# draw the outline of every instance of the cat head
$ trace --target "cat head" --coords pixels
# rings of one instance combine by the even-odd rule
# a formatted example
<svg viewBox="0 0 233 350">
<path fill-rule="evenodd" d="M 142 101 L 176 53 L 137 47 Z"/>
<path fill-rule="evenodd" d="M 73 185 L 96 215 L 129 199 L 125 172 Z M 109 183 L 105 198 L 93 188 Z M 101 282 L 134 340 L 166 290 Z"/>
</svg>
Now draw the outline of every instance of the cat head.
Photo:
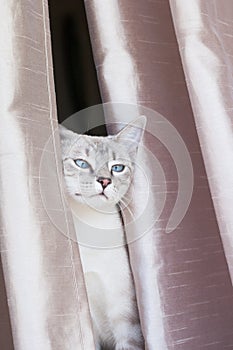
<svg viewBox="0 0 233 350">
<path fill-rule="evenodd" d="M 81 135 L 73 132 L 62 126 L 59 127 L 61 143 L 62 156 L 64 177 L 68 195 L 78 202 L 87 204 L 95 208 L 100 209 L 109 205 L 114 205 L 120 202 L 124 203 L 124 197 L 130 186 L 134 171 L 134 165 L 136 158 L 138 146 L 142 137 L 143 132 L 146 121 L 146 118 L 142 116 L 126 126 L 116 135 L 104 137 Z"/>
</svg>

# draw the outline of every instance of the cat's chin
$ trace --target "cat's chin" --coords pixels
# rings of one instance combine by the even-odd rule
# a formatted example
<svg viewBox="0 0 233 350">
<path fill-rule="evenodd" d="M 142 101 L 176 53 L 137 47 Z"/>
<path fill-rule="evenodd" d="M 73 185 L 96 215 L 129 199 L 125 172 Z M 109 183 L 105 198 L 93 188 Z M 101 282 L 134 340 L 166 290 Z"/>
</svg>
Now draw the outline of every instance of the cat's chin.
<svg viewBox="0 0 233 350">
<path fill-rule="evenodd" d="M 104 210 L 110 207 L 115 206 L 116 206 L 118 202 L 113 199 L 108 197 L 104 194 L 102 193 L 100 194 L 93 195 L 89 197 L 86 197 L 79 194 L 74 195 L 73 198 L 75 201 L 77 203 L 89 206 L 90 207 L 97 210 Z"/>
</svg>

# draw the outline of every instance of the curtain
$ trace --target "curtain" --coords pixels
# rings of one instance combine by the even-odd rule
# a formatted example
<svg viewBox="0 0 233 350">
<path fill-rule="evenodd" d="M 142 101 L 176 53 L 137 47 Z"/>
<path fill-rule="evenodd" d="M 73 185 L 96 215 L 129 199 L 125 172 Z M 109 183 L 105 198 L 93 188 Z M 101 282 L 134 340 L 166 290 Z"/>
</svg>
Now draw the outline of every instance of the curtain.
<svg viewBox="0 0 233 350">
<path fill-rule="evenodd" d="M 230 1 L 189 1 L 181 0 L 143 1 L 86 0 L 85 2 L 96 67 L 102 96 L 104 102 L 116 102 L 140 105 L 157 111 L 175 126 L 187 146 L 192 160 L 194 175 L 194 185 L 191 203 L 184 218 L 173 233 L 165 234 L 166 224 L 176 200 L 178 183 L 177 171 L 168 152 L 146 134 L 144 140 L 145 144 L 150 146 L 163 168 L 166 176 L 167 191 L 166 203 L 161 216 L 151 231 L 130 246 L 130 258 L 135 280 L 141 321 L 147 349 L 221 349 L 233 346 L 232 322 L 233 318 L 233 299 L 230 275 L 232 251 L 232 153 L 232 48 L 231 41 L 233 33 L 232 22 L 232 5 Z M 134 192 L 134 202 L 139 206 L 144 205 L 137 187 Z M 127 116 L 115 113 L 115 122 L 133 118 L 132 114 Z M 157 174 L 155 170 L 151 176 L 155 182 Z"/>
<path fill-rule="evenodd" d="M 6 295 L 1 304 L 1 349 L 7 350 L 13 348 L 19 350 L 60 350 L 94 349 L 88 306 L 77 245 L 70 239 L 73 230 L 59 183 L 60 168 L 58 138 L 53 132 L 57 125 L 56 109 L 52 65 L 47 1 L 38 0 L 2 0 L 0 4 L 1 11 L 0 36 L 1 53 L 0 58 L 1 83 L 0 88 L 1 111 L 0 125 L 0 175 L 1 209 L 1 257 L 4 274 Z M 48 170 L 40 174 L 40 163 L 48 138 L 51 138 L 51 147 L 47 152 L 49 164 Z M 46 212 L 40 192 L 40 181 L 49 193 Z M 51 220 L 50 209 L 57 220 L 61 219 L 65 226 L 62 232 Z"/>
<path fill-rule="evenodd" d="M 145 1 L 113 0 L 86 0 L 85 5 L 98 79 L 107 117 L 109 108 L 114 121 L 121 122 L 133 120 L 133 111 L 126 115 L 119 114 L 110 102 L 133 106 L 136 115 L 144 111 L 156 111 L 172 124 L 182 137 L 191 157 L 194 176 L 194 186 L 191 200 L 187 213 L 173 232 L 166 233 L 167 222 L 176 203 L 179 181 L 172 151 L 145 132 L 144 145 L 154 153 L 164 171 L 166 186 L 166 203 L 158 220 L 144 236 L 129 245 L 130 261 L 134 277 L 141 322 L 147 350 L 186 349 L 227 349 L 233 347 L 233 299 L 231 279 L 232 271 L 232 184 L 232 56 L 231 39 L 233 35 L 232 20 L 233 6 L 230 0 L 221 1 L 149 0 Z M 60 149 L 56 133 L 57 119 L 51 53 L 47 0 L 1 0 L 0 63 L 1 78 L 0 91 L 0 194 L 0 213 L 1 221 L 0 242 L 2 273 L 0 269 L 0 300 L 1 304 L 0 345 L 1 349 L 32 350 L 65 349 L 94 349 L 91 322 L 77 244 L 73 240 L 74 231 L 69 212 L 65 202 L 61 184 Z M 133 193 L 133 211 L 141 210 L 140 185 Z M 151 191 L 153 197 L 152 216 L 162 200 L 159 189 Z M 151 165 L 151 179 L 156 182 L 159 170 Z M 46 191 L 46 207 L 40 192 L 41 183 Z M 45 157 L 43 173 L 40 168 L 41 157 Z M 44 153 L 48 139 L 50 149 Z M 147 220 L 152 220 L 150 211 Z M 136 232 L 140 228 L 132 226 Z"/>
<path fill-rule="evenodd" d="M 232 161 L 233 140 L 232 135 L 232 121 L 233 51 L 232 41 L 233 33 L 232 22 L 233 4 L 229 0 L 222 3 L 215 1 L 199 2 L 187 5 L 182 1 L 171 1 L 171 5 L 177 37 L 191 101 L 200 142 L 217 217 L 226 256 L 231 276 L 233 278 L 233 239 L 232 235 L 233 227 L 232 219 L 233 191 L 231 180 L 233 174 Z"/>
</svg>

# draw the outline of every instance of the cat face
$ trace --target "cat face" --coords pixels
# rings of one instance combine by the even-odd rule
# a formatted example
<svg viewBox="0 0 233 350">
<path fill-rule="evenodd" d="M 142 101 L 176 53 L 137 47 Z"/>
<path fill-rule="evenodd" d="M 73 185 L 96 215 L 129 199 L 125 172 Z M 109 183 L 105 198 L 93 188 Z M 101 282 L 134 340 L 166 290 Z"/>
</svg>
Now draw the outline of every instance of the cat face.
<svg viewBox="0 0 233 350">
<path fill-rule="evenodd" d="M 128 125 L 115 136 L 100 137 L 83 135 L 76 134 L 60 125 L 60 131 L 64 177 L 68 194 L 70 196 L 78 202 L 87 204 L 95 208 L 100 209 L 109 205 L 114 205 L 120 202 L 125 203 L 125 195 L 129 188 L 132 180 L 138 145 L 142 136 L 145 118 L 140 116 L 134 123 Z"/>
</svg>

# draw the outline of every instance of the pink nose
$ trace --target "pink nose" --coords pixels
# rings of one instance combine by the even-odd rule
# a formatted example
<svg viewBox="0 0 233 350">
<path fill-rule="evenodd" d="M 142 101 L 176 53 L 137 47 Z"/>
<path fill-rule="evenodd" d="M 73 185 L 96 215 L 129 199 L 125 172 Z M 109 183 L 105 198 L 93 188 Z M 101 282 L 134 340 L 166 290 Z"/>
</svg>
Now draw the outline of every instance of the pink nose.
<svg viewBox="0 0 233 350">
<path fill-rule="evenodd" d="M 100 177 L 96 180 L 102 185 L 103 189 L 104 189 L 111 183 L 111 179 L 109 178 Z"/>
</svg>

